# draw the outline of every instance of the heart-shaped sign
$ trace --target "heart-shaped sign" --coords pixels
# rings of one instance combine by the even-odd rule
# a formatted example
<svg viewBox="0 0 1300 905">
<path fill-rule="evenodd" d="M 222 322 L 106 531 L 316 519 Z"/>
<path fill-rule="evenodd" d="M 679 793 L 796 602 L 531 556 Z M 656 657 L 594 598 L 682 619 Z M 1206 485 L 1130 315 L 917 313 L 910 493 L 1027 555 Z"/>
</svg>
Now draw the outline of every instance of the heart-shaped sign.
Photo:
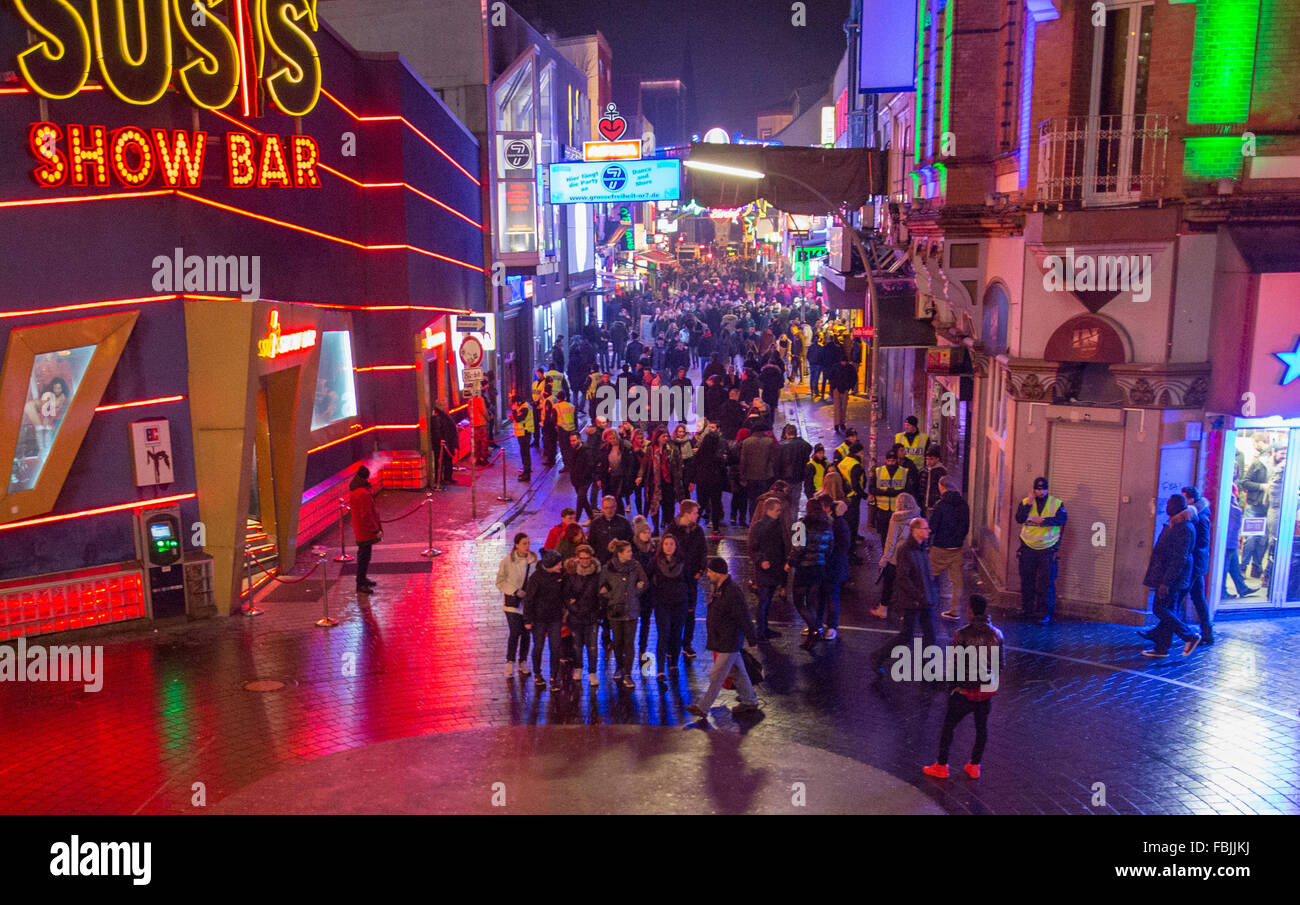
<svg viewBox="0 0 1300 905">
<path fill-rule="evenodd" d="M 611 141 L 616 141 L 624 134 L 627 128 L 627 123 L 624 117 L 620 115 L 602 118 L 598 124 L 599 131 L 606 140 Z"/>
</svg>

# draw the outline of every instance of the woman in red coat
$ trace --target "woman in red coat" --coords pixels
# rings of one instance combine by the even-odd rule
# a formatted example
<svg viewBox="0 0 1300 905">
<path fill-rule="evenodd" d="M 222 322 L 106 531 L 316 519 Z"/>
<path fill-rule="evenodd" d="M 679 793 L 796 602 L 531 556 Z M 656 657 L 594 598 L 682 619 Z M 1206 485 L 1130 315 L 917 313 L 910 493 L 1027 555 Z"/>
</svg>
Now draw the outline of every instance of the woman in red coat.
<svg viewBox="0 0 1300 905">
<path fill-rule="evenodd" d="M 372 488 L 369 481 L 370 473 L 367 467 L 361 465 L 350 483 L 350 496 L 349 501 L 352 520 L 352 527 L 357 548 L 357 593 L 368 593 L 377 585 L 367 577 L 373 545 L 382 538 L 382 529 L 377 512 Z"/>
</svg>

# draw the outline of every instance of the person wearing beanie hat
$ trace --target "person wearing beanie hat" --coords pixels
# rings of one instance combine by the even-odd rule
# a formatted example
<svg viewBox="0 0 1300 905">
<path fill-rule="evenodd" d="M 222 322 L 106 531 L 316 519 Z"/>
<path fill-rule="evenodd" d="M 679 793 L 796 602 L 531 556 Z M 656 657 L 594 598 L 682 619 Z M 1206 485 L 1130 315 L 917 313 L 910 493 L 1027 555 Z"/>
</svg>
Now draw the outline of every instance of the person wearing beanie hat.
<svg viewBox="0 0 1300 905">
<path fill-rule="evenodd" d="M 919 473 L 924 466 L 924 453 L 930 445 L 930 438 L 928 434 L 920 432 L 918 418 L 914 415 L 910 415 L 905 420 L 905 430 L 895 435 L 895 443 L 903 446 L 903 454 L 912 464 Z"/>
<path fill-rule="evenodd" d="M 756 632 L 741 590 L 731 578 L 726 561 L 720 557 L 712 557 L 707 562 L 707 574 L 711 592 L 707 614 L 707 649 L 716 653 L 707 689 L 695 702 L 684 707 L 688 713 L 705 720 L 726 678 L 731 675 L 741 701 L 731 709 L 736 715 L 758 711 L 757 698 L 740 654 L 742 641 L 752 648 L 757 644 Z"/>
<path fill-rule="evenodd" d="M 1167 499 L 1166 510 L 1169 520 L 1152 550 L 1143 584 L 1155 591 L 1153 613 L 1160 620 L 1151 634 L 1154 648 L 1142 652 L 1144 657 L 1155 658 L 1166 658 L 1175 633 L 1184 641 L 1183 657 L 1190 655 L 1201 640 L 1173 612 L 1174 604 L 1180 601 L 1193 573 L 1194 530 L 1189 519 L 1179 517 L 1188 507 L 1182 494 L 1173 494 Z"/>
<path fill-rule="evenodd" d="M 598 685 L 597 672 L 599 665 L 597 647 L 600 620 L 603 614 L 603 601 L 599 595 L 600 565 L 591 546 L 584 543 L 577 546 L 575 555 L 566 561 L 564 587 L 565 611 L 563 620 L 572 635 L 574 647 L 574 665 L 572 678 L 575 682 L 581 679 L 582 652 L 586 649 L 590 686 Z"/>
<path fill-rule="evenodd" d="M 1057 561 L 1062 527 L 1067 523 L 1067 513 L 1062 501 L 1048 493 L 1048 479 L 1041 476 L 1034 480 L 1032 495 L 1023 499 L 1016 510 L 1015 521 L 1022 526 L 1020 533 L 1021 544 L 1017 552 L 1021 587 L 1021 617 L 1027 619 L 1035 618 L 1038 600 L 1042 602 L 1045 613 L 1041 620 L 1042 625 L 1050 624 L 1053 617 L 1056 597 L 1055 586 L 1058 566 Z"/>
<path fill-rule="evenodd" d="M 926 449 L 924 457 L 924 466 L 920 478 L 921 495 L 918 500 L 921 506 L 923 517 L 929 519 L 934 508 L 938 504 L 943 492 L 940 487 L 940 482 L 948 473 L 940 458 L 939 448 L 932 444 Z"/>
<path fill-rule="evenodd" d="M 544 641 L 549 645 L 551 688 L 553 692 L 559 690 L 558 670 L 560 651 L 560 634 L 565 612 L 563 560 L 558 551 L 545 549 L 542 553 L 539 570 L 533 572 L 525 585 L 522 595 L 524 600 L 523 609 L 525 628 L 533 633 L 532 659 L 535 685 L 540 689 L 546 687 L 546 681 L 542 676 L 542 650 Z"/>
</svg>

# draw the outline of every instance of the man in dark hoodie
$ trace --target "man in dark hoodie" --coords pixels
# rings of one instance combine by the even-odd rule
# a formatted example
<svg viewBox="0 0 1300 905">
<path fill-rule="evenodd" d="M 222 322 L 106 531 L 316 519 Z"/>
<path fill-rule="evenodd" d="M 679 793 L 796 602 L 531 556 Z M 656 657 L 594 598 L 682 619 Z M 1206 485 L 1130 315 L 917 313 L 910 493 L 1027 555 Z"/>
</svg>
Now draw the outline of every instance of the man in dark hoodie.
<svg viewBox="0 0 1300 905">
<path fill-rule="evenodd" d="M 726 480 L 726 446 L 715 425 L 706 420 L 697 435 L 698 446 L 692 459 L 693 463 L 697 498 L 702 508 L 701 521 L 712 521 L 714 535 L 720 535 L 725 518 L 722 495 Z"/>
<path fill-rule="evenodd" d="M 540 689 L 547 685 L 542 673 L 542 649 L 544 640 L 549 644 L 551 687 L 552 692 L 560 689 L 558 674 L 560 650 L 560 633 L 565 611 L 563 559 L 557 551 L 543 550 L 539 569 L 531 574 L 522 592 L 525 629 L 533 633 L 532 659 L 535 685 Z"/>
<path fill-rule="evenodd" d="M 1189 656 L 1200 640 L 1175 614 L 1174 607 L 1179 601 L 1190 580 L 1195 536 L 1189 517 L 1177 518 L 1187 511 L 1186 501 L 1180 493 L 1168 497 L 1166 508 L 1169 522 L 1162 531 L 1151 553 L 1144 581 L 1146 586 L 1155 590 L 1153 613 L 1159 620 L 1152 632 L 1142 634 L 1153 642 L 1154 648 L 1143 652 L 1143 656 L 1154 658 L 1167 658 L 1173 635 L 1177 634 L 1184 642 L 1183 656 Z"/>
<path fill-rule="evenodd" d="M 732 675 L 740 702 L 731 708 L 736 715 L 758 711 L 757 698 L 740 654 L 742 641 L 752 648 L 757 644 L 757 635 L 740 589 L 730 577 L 727 562 L 720 557 L 713 557 L 707 564 L 708 578 L 711 591 L 707 613 L 707 649 L 716 653 L 707 690 L 695 703 L 684 706 L 687 712 L 701 719 L 707 719 L 709 711 L 726 678 Z"/>
<path fill-rule="evenodd" d="M 960 619 L 963 587 L 963 550 L 969 530 L 970 520 L 969 505 L 955 488 L 955 480 L 945 474 L 938 482 L 940 495 L 933 509 L 930 519 L 932 534 L 929 555 L 932 572 L 936 577 L 946 574 L 951 584 L 952 594 L 948 607 L 942 612 L 942 616 L 952 619 Z"/>
<path fill-rule="evenodd" d="M 987 725 L 992 699 L 1000 682 L 1001 667 L 1005 664 L 1005 646 L 1002 632 L 993 625 L 986 613 L 988 600 L 982 595 L 973 594 L 970 599 L 971 621 L 953 635 L 953 647 L 977 650 L 976 663 L 986 663 L 995 679 L 986 685 L 977 677 L 968 676 L 955 684 L 950 693 L 940 738 L 939 753 L 935 763 L 922 768 L 925 774 L 937 778 L 948 779 L 948 756 L 956 726 L 969 714 L 973 716 L 975 725 L 975 739 L 971 757 L 964 770 L 969 778 L 978 779 L 981 774 L 980 764 L 987 740 Z M 992 671 L 996 662 L 997 672 Z"/>
<path fill-rule="evenodd" d="M 720 432 L 723 438 L 729 442 L 735 442 L 737 434 L 746 419 L 747 409 L 740 397 L 740 389 L 733 388 L 728 391 L 728 400 L 722 404 L 717 418 Z"/>
<path fill-rule="evenodd" d="M 688 611 L 685 623 L 682 650 L 686 658 L 693 659 L 697 654 L 693 647 L 699 579 L 703 577 L 708 555 L 707 542 L 699 523 L 699 506 L 695 501 L 686 500 L 681 503 L 678 516 L 664 533 L 673 535 L 677 541 L 678 549 L 684 560 L 688 586 Z"/>
</svg>

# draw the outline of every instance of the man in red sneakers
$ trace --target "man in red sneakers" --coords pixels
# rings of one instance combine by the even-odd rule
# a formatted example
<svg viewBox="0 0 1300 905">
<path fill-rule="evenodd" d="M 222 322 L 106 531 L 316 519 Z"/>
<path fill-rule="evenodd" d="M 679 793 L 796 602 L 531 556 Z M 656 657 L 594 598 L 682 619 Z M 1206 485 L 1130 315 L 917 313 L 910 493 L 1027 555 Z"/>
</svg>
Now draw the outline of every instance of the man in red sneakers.
<svg viewBox="0 0 1300 905">
<path fill-rule="evenodd" d="M 1001 667 L 1005 662 L 1005 650 L 1002 632 L 992 625 L 986 613 L 988 601 L 983 595 L 973 594 L 968 601 L 972 616 L 971 622 L 954 633 L 952 644 L 959 647 L 973 647 L 977 649 L 976 662 L 991 667 L 996 663 L 998 671 L 992 673 L 994 680 L 987 684 L 982 683 L 980 676 L 969 676 L 958 682 L 949 695 L 947 709 L 941 733 L 939 753 L 936 763 L 922 768 L 927 776 L 946 779 L 949 775 L 948 757 L 956 725 L 969 714 L 973 715 L 975 724 L 975 740 L 970 762 L 965 765 L 964 771 L 972 779 L 980 778 L 980 764 L 987 739 L 987 722 Z"/>
</svg>

